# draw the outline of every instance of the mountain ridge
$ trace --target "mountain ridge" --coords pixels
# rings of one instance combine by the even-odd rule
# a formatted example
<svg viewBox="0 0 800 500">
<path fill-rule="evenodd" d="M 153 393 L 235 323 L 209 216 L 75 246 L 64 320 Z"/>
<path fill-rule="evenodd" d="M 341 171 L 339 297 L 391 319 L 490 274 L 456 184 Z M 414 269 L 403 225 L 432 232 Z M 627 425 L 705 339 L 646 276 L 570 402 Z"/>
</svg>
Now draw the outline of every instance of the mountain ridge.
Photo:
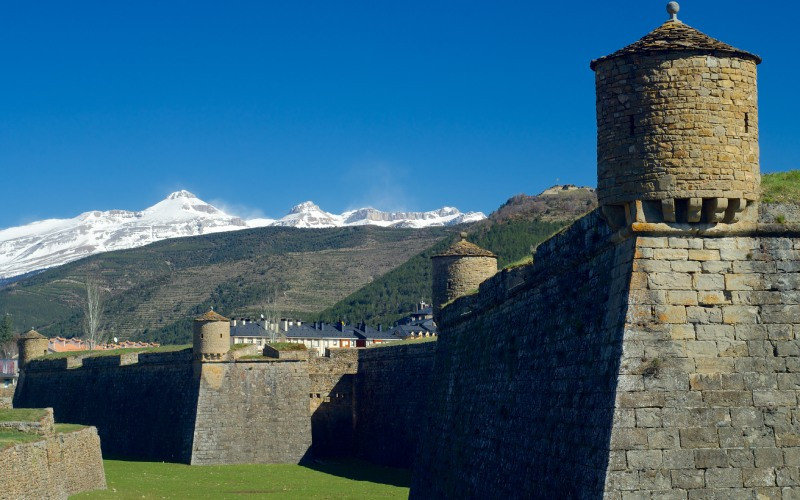
<svg viewBox="0 0 800 500">
<path fill-rule="evenodd" d="M 422 228 L 436 226 L 447 226 L 484 219 L 485 215 L 479 212 L 462 213 L 457 209 L 448 207 L 426 212 L 384 212 L 370 207 L 334 214 L 324 211 L 310 200 L 294 206 L 287 215 L 279 219 L 259 218 L 247 220 L 228 214 L 184 189 L 170 194 L 163 200 L 141 211 L 132 211 L 115 209 L 104 211 L 88 211 L 69 219 L 47 219 L 20 226 L 0 230 L 0 280 L 7 282 L 15 277 L 59 266 L 89 256 L 109 251 L 136 248 L 167 239 L 272 226 L 315 228 L 324 228 L 372 225 L 387 227 Z"/>
</svg>

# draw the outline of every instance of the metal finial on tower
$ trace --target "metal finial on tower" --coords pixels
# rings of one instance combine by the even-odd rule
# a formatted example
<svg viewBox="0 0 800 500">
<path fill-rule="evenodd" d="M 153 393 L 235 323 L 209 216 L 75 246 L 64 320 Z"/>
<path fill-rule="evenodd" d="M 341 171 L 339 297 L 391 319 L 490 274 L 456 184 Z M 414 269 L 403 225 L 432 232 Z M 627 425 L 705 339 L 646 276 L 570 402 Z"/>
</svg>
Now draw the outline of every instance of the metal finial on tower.
<svg viewBox="0 0 800 500">
<path fill-rule="evenodd" d="M 667 5 L 666 10 L 667 8 L 667 11 L 670 15 L 670 21 L 678 21 L 677 14 L 679 12 L 680 8 L 678 2 L 674 1 L 670 1 Z"/>
</svg>

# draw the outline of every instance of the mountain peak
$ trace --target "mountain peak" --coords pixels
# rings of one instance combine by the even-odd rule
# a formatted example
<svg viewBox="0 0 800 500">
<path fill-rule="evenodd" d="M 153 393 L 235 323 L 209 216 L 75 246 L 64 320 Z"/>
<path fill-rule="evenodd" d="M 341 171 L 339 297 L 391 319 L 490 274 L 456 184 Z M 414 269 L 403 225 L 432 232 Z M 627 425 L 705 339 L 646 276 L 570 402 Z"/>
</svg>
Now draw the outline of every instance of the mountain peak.
<svg viewBox="0 0 800 500">
<path fill-rule="evenodd" d="M 321 211 L 320 207 L 311 201 L 306 201 L 297 205 L 296 205 L 290 210 L 289 214 L 294 214 L 307 212 L 314 211 Z"/>
<path fill-rule="evenodd" d="M 185 198 L 197 198 L 194 194 L 186 190 L 180 190 L 170 194 L 166 199 L 171 200 Z"/>
</svg>

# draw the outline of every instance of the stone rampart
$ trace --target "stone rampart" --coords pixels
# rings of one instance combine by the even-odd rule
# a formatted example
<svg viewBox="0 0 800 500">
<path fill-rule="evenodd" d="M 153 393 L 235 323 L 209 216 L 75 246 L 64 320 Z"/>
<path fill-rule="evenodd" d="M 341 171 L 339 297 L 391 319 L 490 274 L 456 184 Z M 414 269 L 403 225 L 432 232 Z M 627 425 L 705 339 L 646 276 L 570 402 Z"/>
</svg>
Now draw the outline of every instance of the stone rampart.
<svg viewBox="0 0 800 500">
<path fill-rule="evenodd" d="M 308 399 L 310 382 L 305 361 L 265 359 L 206 363 L 194 362 L 192 349 L 174 352 L 32 360 L 22 373 L 14 399 L 15 407 L 53 407 L 56 420 L 97 426 L 102 443 L 104 456 L 203 464 L 240 463 L 297 463 L 305 457 L 311 445 Z"/>
<path fill-rule="evenodd" d="M 311 428 L 308 409 L 308 395 L 309 379 L 306 361 L 245 361 L 234 363 L 205 363 L 196 366 L 201 370 L 191 460 L 191 465 L 250 463 L 299 463 L 309 454 L 311 445 Z"/>
<path fill-rule="evenodd" d="M 80 359 L 81 358 L 32 360 L 21 373 L 14 399 L 14 407 L 21 408 L 53 407 L 56 421 L 96 426 L 100 436 L 104 456 L 148 460 L 190 462 L 199 382 L 193 371 L 190 349 L 175 353 L 161 353 L 139 354 L 137 363 L 123 364 L 123 358 L 115 356 Z"/>
<path fill-rule="evenodd" d="M 359 367 L 356 379 L 356 393 L 355 452 L 358 457 L 380 465 L 408 468 L 412 467 L 421 432 L 428 420 L 427 399 L 430 386 L 436 342 L 406 343 L 359 350 Z"/>
<path fill-rule="evenodd" d="M 311 358 L 309 368 L 311 383 L 310 406 L 315 456 L 355 456 L 380 464 L 407 468 L 411 466 L 422 426 L 425 422 L 427 397 L 436 342 L 406 343 L 363 349 L 329 349 L 329 356 Z"/>
<path fill-rule="evenodd" d="M 460 299 L 441 311 L 433 374 L 430 378 L 431 403 L 414 470 L 411 496 L 415 498 L 534 498 L 546 493 L 551 498 L 597 497 L 603 491 L 614 410 L 614 399 L 625 315 L 625 300 L 633 255 L 633 242 L 614 243 L 611 232 L 594 211 L 540 246 L 530 267 L 500 273 L 480 285 L 480 293 Z"/>
<path fill-rule="evenodd" d="M 90 427 L 74 431 L 47 436 L 40 441 L 15 445 L 0 451 L 0 499 L 26 499 L 30 498 L 53 499 L 64 499 L 79 492 L 106 488 L 99 438 L 95 428 Z"/>
<path fill-rule="evenodd" d="M 733 235 L 713 226 L 688 228 L 643 224 L 612 234 L 593 212 L 538 248 L 532 265 L 500 273 L 481 285 L 479 294 L 461 298 L 441 311 L 428 420 L 414 468 L 411 498 L 482 497 L 730 498 L 735 497 L 791 498 L 799 493 L 800 428 L 797 410 L 800 315 L 800 229 L 797 225 L 741 224 Z"/>
</svg>

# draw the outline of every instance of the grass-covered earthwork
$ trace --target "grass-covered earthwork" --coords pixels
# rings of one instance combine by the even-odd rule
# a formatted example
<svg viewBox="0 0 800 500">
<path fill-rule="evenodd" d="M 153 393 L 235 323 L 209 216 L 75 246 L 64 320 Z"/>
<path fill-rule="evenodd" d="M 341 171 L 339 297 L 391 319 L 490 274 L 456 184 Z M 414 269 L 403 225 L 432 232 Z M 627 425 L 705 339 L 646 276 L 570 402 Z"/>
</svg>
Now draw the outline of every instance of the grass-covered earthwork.
<svg viewBox="0 0 800 500">
<path fill-rule="evenodd" d="M 98 498 L 145 499 L 209 498 L 220 499 L 260 498 L 289 499 L 376 499 L 407 498 L 410 484 L 410 474 L 408 470 L 380 467 L 353 460 L 328 462 L 307 466 L 277 464 L 269 465 L 192 466 L 170 463 L 136 462 L 104 460 L 108 490 L 84 493 L 70 498 L 81 499 Z"/>
</svg>

